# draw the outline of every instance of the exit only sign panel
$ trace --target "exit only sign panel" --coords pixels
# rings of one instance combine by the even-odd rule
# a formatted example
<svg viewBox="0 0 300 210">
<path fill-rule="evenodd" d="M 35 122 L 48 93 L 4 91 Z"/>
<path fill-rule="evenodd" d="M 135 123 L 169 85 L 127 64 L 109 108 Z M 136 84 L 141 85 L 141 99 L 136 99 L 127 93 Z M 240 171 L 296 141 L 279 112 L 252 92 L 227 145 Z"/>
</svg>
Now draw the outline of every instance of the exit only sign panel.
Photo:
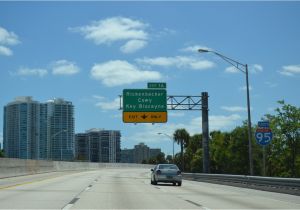
<svg viewBox="0 0 300 210">
<path fill-rule="evenodd" d="M 123 112 L 123 122 L 130 123 L 163 123 L 167 122 L 167 112 Z"/>
</svg>

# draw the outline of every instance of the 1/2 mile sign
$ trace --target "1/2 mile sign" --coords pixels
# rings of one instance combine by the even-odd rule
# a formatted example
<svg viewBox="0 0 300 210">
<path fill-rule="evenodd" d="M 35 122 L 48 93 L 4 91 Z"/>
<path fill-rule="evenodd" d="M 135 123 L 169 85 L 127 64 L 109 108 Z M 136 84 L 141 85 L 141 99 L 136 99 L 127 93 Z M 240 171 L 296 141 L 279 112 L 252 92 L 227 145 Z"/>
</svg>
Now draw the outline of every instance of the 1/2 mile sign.
<svg viewBox="0 0 300 210">
<path fill-rule="evenodd" d="M 167 122 L 167 94 L 165 89 L 123 89 L 123 122 L 128 123 L 162 123 Z"/>
</svg>

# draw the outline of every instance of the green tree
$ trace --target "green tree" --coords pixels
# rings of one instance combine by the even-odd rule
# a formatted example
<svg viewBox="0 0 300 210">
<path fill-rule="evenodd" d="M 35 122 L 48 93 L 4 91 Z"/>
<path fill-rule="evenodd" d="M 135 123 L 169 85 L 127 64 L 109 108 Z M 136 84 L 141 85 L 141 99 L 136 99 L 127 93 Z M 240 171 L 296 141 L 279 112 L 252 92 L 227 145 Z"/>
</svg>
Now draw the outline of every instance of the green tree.
<svg viewBox="0 0 300 210">
<path fill-rule="evenodd" d="M 168 163 L 173 163 L 173 159 L 172 155 L 167 155 L 166 160 Z"/>
<path fill-rule="evenodd" d="M 4 157 L 4 150 L 0 150 L 0 157 Z"/>
<path fill-rule="evenodd" d="M 278 102 L 280 107 L 275 109 L 276 115 L 266 115 L 266 117 L 270 122 L 271 127 L 273 132 L 273 139 L 271 143 L 267 148 L 268 160 L 267 159 L 268 166 L 267 170 L 269 174 L 274 176 L 295 177 L 300 177 L 300 108 L 287 104 L 282 100 Z"/>
<path fill-rule="evenodd" d="M 231 169 L 229 168 L 231 167 L 229 163 L 230 159 L 229 148 L 231 137 L 230 133 L 223 133 L 220 131 L 214 131 L 210 133 L 211 137 L 210 145 L 211 171 L 213 173 L 230 173 Z"/>
<path fill-rule="evenodd" d="M 243 126 L 237 127 L 230 132 L 225 132 L 217 131 L 211 132 L 210 150 L 211 156 L 211 171 L 214 173 L 239 174 L 249 174 L 249 147 L 248 134 L 247 136 L 248 130 L 247 124 L 248 123 L 244 122 Z M 261 162 L 259 158 L 260 150 L 259 146 L 251 138 L 252 144 L 252 154 L 254 162 L 254 169 L 255 175 L 260 174 L 261 168 Z"/>
<path fill-rule="evenodd" d="M 174 159 L 174 163 L 178 166 L 179 166 L 180 169 L 182 159 L 181 158 L 181 153 L 176 153 Z"/>
<path fill-rule="evenodd" d="M 146 163 L 151 164 L 162 164 L 167 162 L 165 158 L 165 154 L 161 152 L 162 153 L 160 153 L 155 157 L 150 158 L 147 162 L 146 160 Z"/>
<path fill-rule="evenodd" d="M 195 154 L 198 149 L 202 148 L 202 134 L 196 134 L 192 136 L 191 136 L 189 141 L 188 148 L 190 148 L 193 153 Z"/>
<path fill-rule="evenodd" d="M 178 144 L 180 144 L 181 150 L 181 169 L 183 172 L 185 168 L 184 167 L 184 156 L 183 151 L 184 153 L 184 148 L 186 148 L 188 146 L 189 142 L 190 135 L 189 134 L 185 129 L 178 129 L 174 131 L 173 137 L 174 141 Z"/>
<path fill-rule="evenodd" d="M 195 165 L 193 165 L 193 161 L 196 155 L 196 151 L 197 153 L 198 149 L 201 149 L 202 147 L 202 135 L 200 134 L 196 134 L 192 136 L 191 136 L 189 140 L 189 142 L 185 149 L 184 156 L 184 160 L 185 166 L 184 164 L 185 171 L 190 172 L 192 171 L 192 167 L 196 168 L 195 167 Z"/>
<path fill-rule="evenodd" d="M 249 150 L 248 129 L 247 124 L 248 123 L 244 122 L 242 127 L 236 127 L 230 134 L 229 155 L 230 167 L 230 171 L 234 174 L 248 174 L 250 173 L 249 166 Z M 254 175 L 259 175 L 261 168 L 261 162 L 259 159 L 258 155 L 258 151 L 260 151 L 259 145 L 255 143 L 253 138 L 251 139 L 252 143 L 252 149 L 253 167 Z"/>
<path fill-rule="evenodd" d="M 166 163 L 165 154 L 161 152 L 162 153 L 159 153 L 156 157 L 157 164 L 162 163 Z"/>
<path fill-rule="evenodd" d="M 189 170 L 193 173 L 198 173 L 203 171 L 203 153 L 202 155 L 203 151 L 201 147 L 200 149 L 197 150 L 194 154 L 190 164 L 191 169 Z"/>
</svg>

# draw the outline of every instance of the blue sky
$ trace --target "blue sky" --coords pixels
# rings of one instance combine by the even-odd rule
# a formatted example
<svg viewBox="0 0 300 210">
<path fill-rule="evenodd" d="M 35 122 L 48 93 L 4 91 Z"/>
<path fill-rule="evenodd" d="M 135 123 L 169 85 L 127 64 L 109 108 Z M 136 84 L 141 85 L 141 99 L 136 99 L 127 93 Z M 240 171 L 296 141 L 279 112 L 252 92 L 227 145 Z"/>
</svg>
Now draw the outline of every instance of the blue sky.
<svg viewBox="0 0 300 210">
<path fill-rule="evenodd" d="M 121 130 L 122 138 L 121 148 L 131 148 L 139 142 L 144 142 L 152 148 L 161 148 L 167 155 L 172 153 L 170 138 L 157 135 L 159 131 L 170 135 L 178 128 L 185 128 L 192 134 L 201 133 L 201 111 L 169 111 L 167 124 L 123 124 L 122 113 L 119 109 L 118 95 L 122 94 L 123 89 L 138 88 L 146 88 L 148 82 L 167 82 L 167 95 L 199 95 L 205 91 L 209 93 L 209 121 L 210 131 L 215 130 L 229 131 L 247 119 L 246 105 L 245 74 L 234 70 L 224 61 L 212 54 L 197 54 L 197 48 L 209 48 L 250 66 L 249 67 L 252 124 L 256 124 L 265 114 L 272 113 L 277 106 L 277 101 L 283 99 L 288 103 L 298 107 L 300 103 L 299 89 L 300 73 L 300 2 L 153 2 L 0 2 L 0 107 L 0 127 L 3 128 L 3 107 L 17 96 L 31 96 L 42 103 L 53 98 L 63 98 L 73 102 L 75 109 L 75 130 L 79 133 L 91 128 L 99 128 Z M 0 130 L 0 142 L 4 135 Z"/>
</svg>

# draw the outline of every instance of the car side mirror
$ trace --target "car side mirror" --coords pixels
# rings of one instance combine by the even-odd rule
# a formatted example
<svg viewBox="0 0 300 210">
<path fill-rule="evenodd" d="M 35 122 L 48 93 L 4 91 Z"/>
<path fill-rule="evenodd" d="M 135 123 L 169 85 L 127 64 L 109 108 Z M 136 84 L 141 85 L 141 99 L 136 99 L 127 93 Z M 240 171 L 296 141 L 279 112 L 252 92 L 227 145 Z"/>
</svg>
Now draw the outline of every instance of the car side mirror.
<svg viewBox="0 0 300 210">
<path fill-rule="evenodd" d="M 154 170 L 155 169 L 151 169 L 152 173 Z"/>
</svg>

